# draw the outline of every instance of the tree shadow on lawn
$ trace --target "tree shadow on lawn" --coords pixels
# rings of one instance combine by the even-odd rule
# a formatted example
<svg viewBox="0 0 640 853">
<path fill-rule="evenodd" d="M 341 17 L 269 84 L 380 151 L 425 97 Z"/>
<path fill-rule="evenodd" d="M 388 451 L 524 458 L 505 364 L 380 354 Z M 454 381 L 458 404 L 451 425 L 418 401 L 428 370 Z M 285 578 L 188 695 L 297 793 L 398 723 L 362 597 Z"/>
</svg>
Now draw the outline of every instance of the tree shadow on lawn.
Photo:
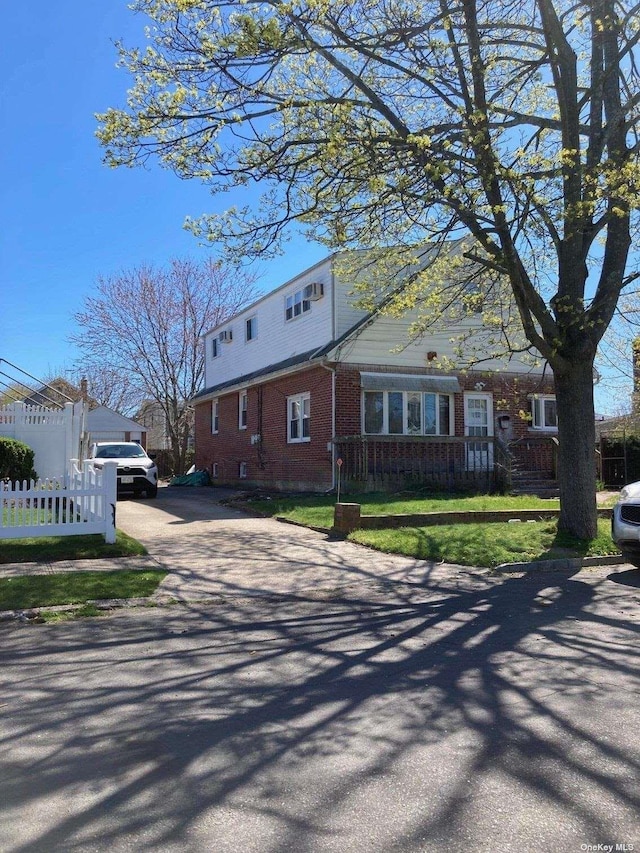
<svg viewBox="0 0 640 853">
<path fill-rule="evenodd" d="M 640 605 L 607 581 L 546 575 L 504 580 L 474 577 L 436 582 L 419 592 L 399 584 L 394 593 L 329 603 L 281 597 L 234 599 L 223 605 L 93 622 L 5 632 L 1 656 L 8 710 L 1 725 L 4 765 L 0 787 L 10 851 L 111 849 L 134 843 L 145 849 L 211 849 L 278 851 L 366 850 L 387 851 L 504 849 L 517 837 L 521 849 L 573 849 L 572 841 L 637 841 L 640 763 L 637 743 L 626 736 L 638 727 L 638 629 L 627 611 Z"/>
</svg>

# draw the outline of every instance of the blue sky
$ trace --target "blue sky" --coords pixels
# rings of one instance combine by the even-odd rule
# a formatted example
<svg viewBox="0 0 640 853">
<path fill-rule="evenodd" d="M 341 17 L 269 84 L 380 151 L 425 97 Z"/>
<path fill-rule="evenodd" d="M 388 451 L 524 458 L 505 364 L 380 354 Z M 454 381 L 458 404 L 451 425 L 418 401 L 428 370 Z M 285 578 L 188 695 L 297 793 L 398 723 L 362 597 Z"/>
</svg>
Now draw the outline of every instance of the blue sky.
<svg viewBox="0 0 640 853">
<path fill-rule="evenodd" d="M 117 56 L 113 41 L 122 38 L 129 44 L 142 43 L 146 19 L 129 11 L 126 0 L 62 0 L 37 4 L 12 2 L 4 10 L 6 36 L 0 56 L 0 110 L 3 132 L 0 153 L 0 309 L 3 320 L 0 356 L 40 379 L 71 367 L 78 354 L 68 339 L 77 330 L 72 317 L 99 278 L 146 263 L 162 265 L 174 257 L 202 257 L 212 252 L 182 228 L 185 216 L 223 210 L 235 201 L 230 195 L 213 198 L 204 186 L 194 181 L 182 181 L 160 168 L 111 170 L 102 164 L 102 152 L 95 135 L 95 113 L 124 103 L 129 76 L 115 67 Z M 326 248 L 293 238 L 284 257 L 260 264 L 260 287 L 268 291 L 325 256 Z M 596 388 L 597 407 L 603 412 L 611 408 L 606 380 Z"/>
<path fill-rule="evenodd" d="M 121 37 L 129 44 L 142 42 L 145 19 L 130 12 L 126 0 L 59 0 L 55 3 L 28 3 L 10 3 L 4 10 L 5 38 L 0 59 L 0 109 L 3 131 L 0 159 L 0 310 L 4 319 L 0 356 L 40 379 L 71 365 L 78 354 L 67 338 L 76 329 L 72 316 L 100 277 L 149 262 L 161 265 L 173 257 L 200 257 L 212 253 L 181 227 L 186 216 L 223 209 L 232 203 L 230 196 L 213 198 L 204 186 L 194 181 L 183 181 L 162 169 L 110 169 L 102 164 L 102 152 L 95 135 L 95 113 L 124 103 L 130 79 L 125 71 L 116 69 L 117 54 L 113 42 Z M 271 289 L 326 255 L 326 248 L 293 240 L 285 257 L 261 264 L 259 287 Z"/>
</svg>

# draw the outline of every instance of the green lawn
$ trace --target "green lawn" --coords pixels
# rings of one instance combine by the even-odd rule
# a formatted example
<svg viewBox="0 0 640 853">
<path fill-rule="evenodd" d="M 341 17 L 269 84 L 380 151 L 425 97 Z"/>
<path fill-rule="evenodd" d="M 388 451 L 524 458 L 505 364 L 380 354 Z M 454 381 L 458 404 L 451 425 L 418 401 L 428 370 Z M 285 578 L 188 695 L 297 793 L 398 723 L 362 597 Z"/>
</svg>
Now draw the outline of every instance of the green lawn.
<svg viewBox="0 0 640 853">
<path fill-rule="evenodd" d="M 360 503 L 362 515 L 408 514 L 435 512 L 546 509 L 559 509 L 559 501 L 555 499 L 544 499 L 527 496 L 501 496 L 497 495 L 463 496 L 438 495 L 420 498 L 373 493 L 342 496 L 343 501 Z M 333 524 L 334 508 L 336 500 L 335 495 L 325 495 L 250 501 L 249 505 L 266 514 L 280 516 L 306 525 L 330 529 Z"/>
<path fill-rule="evenodd" d="M 90 559 L 116 557 L 139 556 L 147 553 L 143 545 L 117 529 L 115 543 L 111 545 L 106 544 L 102 535 L 61 536 L 0 540 L 0 564 L 19 562 L 51 562 L 64 560 Z"/>
<path fill-rule="evenodd" d="M 91 600 L 145 597 L 151 595 L 165 576 L 166 572 L 159 570 L 93 572 L 89 571 L 20 576 L 0 579 L 0 610 L 9 610 L 70 604 L 83 604 Z"/>
<path fill-rule="evenodd" d="M 600 519 L 598 536 L 590 541 L 577 540 L 557 533 L 556 521 L 454 524 L 431 527 L 411 527 L 377 530 L 356 530 L 349 536 L 351 540 L 385 552 L 401 554 L 422 559 L 440 560 L 465 565 L 493 567 L 502 563 L 572 557 L 613 555 L 619 553 L 610 537 L 610 521 Z M 432 512 L 521 510 L 532 509 L 559 509 L 559 501 L 526 496 L 461 496 L 439 495 L 418 498 L 383 494 L 345 495 L 344 500 L 360 503 L 362 515 L 409 514 Z M 330 529 L 333 524 L 335 496 L 304 496 L 294 498 L 252 501 L 250 505 L 262 512 L 314 527 Z"/>
<path fill-rule="evenodd" d="M 13 505 L 8 507 L 4 507 L 2 511 L 2 522 L 4 527 L 17 526 L 23 526 L 41 524 L 47 524 L 51 522 L 51 511 L 48 509 L 36 509 L 31 507 L 17 506 Z"/>
<path fill-rule="evenodd" d="M 555 521 L 481 524 L 460 524 L 432 527 L 412 527 L 378 530 L 357 530 L 350 535 L 348 539 L 385 552 L 402 554 L 414 558 L 437 560 L 464 565 L 493 567 L 502 563 L 523 562 L 573 557 L 615 555 L 619 552 L 610 537 L 610 524 L 608 520 L 600 519 L 598 537 L 590 541 L 578 540 L 558 533 Z"/>
</svg>

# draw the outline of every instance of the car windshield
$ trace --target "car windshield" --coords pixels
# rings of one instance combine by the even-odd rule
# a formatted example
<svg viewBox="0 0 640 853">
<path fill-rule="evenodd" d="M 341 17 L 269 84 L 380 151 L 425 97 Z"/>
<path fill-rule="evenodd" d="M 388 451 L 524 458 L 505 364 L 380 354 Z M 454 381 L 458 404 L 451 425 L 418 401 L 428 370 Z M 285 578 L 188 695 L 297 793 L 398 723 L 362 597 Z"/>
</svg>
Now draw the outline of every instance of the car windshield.
<svg viewBox="0 0 640 853">
<path fill-rule="evenodd" d="M 120 458 L 139 458 L 146 457 L 146 453 L 139 445 L 133 444 L 130 445 L 115 444 L 96 447 L 96 451 L 95 458 L 115 459 Z"/>
</svg>

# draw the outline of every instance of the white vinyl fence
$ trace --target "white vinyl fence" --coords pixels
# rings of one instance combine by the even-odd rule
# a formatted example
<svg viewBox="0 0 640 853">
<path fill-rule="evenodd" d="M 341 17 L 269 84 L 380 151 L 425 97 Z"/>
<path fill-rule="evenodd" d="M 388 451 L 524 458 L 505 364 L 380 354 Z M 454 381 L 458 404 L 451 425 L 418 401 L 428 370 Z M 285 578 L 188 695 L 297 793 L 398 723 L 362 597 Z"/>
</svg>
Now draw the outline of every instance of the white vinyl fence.
<svg viewBox="0 0 640 853">
<path fill-rule="evenodd" d="M 117 461 L 106 461 L 101 471 L 95 470 L 90 461 L 85 461 L 81 470 L 77 465 L 77 460 L 71 460 L 70 470 L 65 477 L 18 483 L 0 482 L 0 540 L 31 537 L 103 534 L 107 543 L 114 543 L 116 536 L 115 522 L 117 491 Z"/>
<path fill-rule="evenodd" d="M 85 457 L 83 442 L 85 434 L 86 404 L 82 401 L 75 403 L 66 403 L 63 409 L 51 409 L 41 406 L 30 406 L 23 403 L 13 403 L 0 407 L 0 436 L 16 439 L 24 443 L 35 451 L 34 468 L 41 479 L 57 479 L 65 476 L 69 459 Z"/>
</svg>

